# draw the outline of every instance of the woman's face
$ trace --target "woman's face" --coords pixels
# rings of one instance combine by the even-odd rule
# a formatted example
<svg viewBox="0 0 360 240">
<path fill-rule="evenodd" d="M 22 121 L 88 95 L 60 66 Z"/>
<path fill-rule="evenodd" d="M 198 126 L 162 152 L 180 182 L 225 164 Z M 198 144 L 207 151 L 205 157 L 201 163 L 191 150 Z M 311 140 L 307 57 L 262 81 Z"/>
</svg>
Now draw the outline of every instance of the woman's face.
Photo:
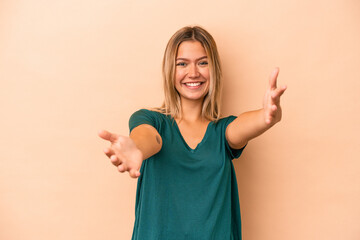
<svg viewBox="0 0 360 240">
<path fill-rule="evenodd" d="M 207 93 L 208 93 L 210 81 L 210 77 L 207 54 L 201 43 L 197 41 L 183 41 L 179 46 L 177 55 L 176 60 L 175 83 L 175 87 L 180 95 L 182 100 L 201 100 L 201 102 Z"/>
</svg>

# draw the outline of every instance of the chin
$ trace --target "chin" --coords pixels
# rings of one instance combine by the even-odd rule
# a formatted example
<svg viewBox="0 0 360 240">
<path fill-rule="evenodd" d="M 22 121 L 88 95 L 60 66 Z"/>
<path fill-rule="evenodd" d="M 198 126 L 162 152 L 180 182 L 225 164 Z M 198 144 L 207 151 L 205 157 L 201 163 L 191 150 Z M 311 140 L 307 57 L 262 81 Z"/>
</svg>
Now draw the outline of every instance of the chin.
<svg viewBox="0 0 360 240">
<path fill-rule="evenodd" d="M 207 94 L 199 96 L 187 96 L 185 95 L 181 96 L 181 98 L 192 101 L 203 101 L 205 97 Z"/>
</svg>

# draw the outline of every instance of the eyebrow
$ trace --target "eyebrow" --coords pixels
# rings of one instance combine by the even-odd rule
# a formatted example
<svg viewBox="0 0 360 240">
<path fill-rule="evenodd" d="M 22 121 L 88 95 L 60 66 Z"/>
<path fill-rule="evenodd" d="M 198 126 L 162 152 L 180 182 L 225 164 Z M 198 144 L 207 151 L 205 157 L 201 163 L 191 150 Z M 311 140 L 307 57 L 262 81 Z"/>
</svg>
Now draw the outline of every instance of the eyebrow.
<svg viewBox="0 0 360 240">
<path fill-rule="evenodd" d="M 202 56 L 204 57 L 201 57 L 195 60 L 198 61 L 202 59 L 207 58 L 207 56 Z M 177 58 L 176 61 L 181 60 L 188 60 L 190 59 L 184 58 Z"/>
</svg>

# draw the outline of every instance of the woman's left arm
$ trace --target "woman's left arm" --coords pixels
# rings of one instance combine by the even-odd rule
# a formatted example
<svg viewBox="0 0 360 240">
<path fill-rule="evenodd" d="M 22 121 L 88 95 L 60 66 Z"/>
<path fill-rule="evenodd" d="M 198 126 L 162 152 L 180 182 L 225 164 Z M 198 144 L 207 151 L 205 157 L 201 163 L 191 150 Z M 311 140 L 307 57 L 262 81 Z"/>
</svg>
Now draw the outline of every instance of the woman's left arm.
<svg viewBox="0 0 360 240">
<path fill-rule="evenodd" d="M 226 130 L 226 138 L 230 146 L 234 149 L 239 149 L 245 146 L 248 141 L 260 135 L 270 128 L 274 125 L 281 120 L 282 112 L 280 105 L 280 97 L 285 91 L 287 86 L 277 87 L 277 77 L 279 73 L 279 68 L 276 68 L 270 76 L 269 82 L 269 86 L 265 94 L 263 104 L 263 108 L 258 110 L 246 112 L 241 114 L 232 122 L 228 126 Z"/>
</svg>

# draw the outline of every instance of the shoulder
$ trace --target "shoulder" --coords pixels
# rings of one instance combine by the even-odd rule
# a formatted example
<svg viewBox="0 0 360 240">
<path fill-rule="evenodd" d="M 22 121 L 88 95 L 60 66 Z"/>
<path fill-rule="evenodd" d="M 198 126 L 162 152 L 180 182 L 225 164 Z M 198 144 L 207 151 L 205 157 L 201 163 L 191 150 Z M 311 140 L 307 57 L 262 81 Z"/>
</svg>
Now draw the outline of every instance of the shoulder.
<svg viewBox="0 0 360 240">
<path fill-rule="evenodd" d="M 230 144 L 228 140 L 228 127 L 237 117 L 238 116 L 231 115 L 221 119 L 222 123 L 222 126 L 223 136 L 225 140 L 225 143 L 227 151 L 231 159 L 234 159 L 240 157 L 246 145 L 240 148 L 233 148 Z"/>
<path fill-rule="evenodd" d="M 230 115 L 229 116 L 220 118 L 218 121 L 214 122 L 214 124 L 225 128 L 234 120 L 236 119 L 236 116 Z"/>
<path fill-rule="evenodd" d="M 146 117 L 159 118 L 165 116 L 165 115 L 160 112 L 155 110 L 142 108 L 143 109 L 140 109 L 136 111 L 132 114 L 130 118 L 133 117 Z"/>
<path fill-rule="evenodd" d="M 212 121 L 212 123 L 214 127 L 214 130 L 218 133 L 216 134 L 221 134 L 225 136 L 225 133 L 228 126 L 236 117 L 232 115 L 228 116 L 222 117 L 220 119 L 216 121 Z"/>
<path fill-rule="evenodd" d="M 146 124 L 150 125 L 154 127 L 158 130 L 161 124 L 161 123 L 164 119 L 165 115 L 157 111 L 152 110 L 143 108 L 134 112 L 130 117 L 129 121 L 129 125 L 130 131 L 135 127 L 142 124 Z"/>
</svg>

